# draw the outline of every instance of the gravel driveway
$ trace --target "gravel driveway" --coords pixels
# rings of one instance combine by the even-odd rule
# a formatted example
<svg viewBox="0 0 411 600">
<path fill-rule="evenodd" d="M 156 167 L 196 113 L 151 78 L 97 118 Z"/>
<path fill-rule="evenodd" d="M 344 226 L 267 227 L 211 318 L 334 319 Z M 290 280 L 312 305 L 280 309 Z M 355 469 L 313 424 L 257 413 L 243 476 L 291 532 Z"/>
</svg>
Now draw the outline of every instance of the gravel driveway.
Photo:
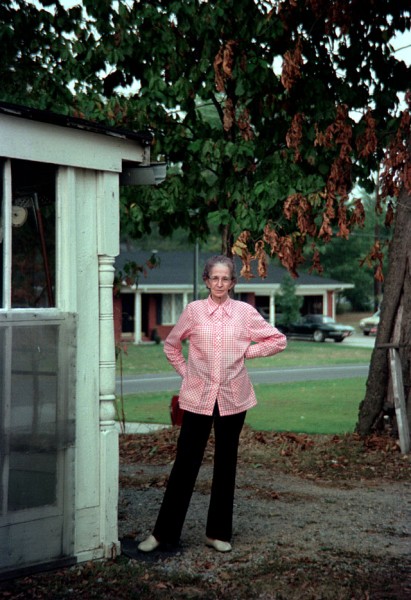
<svg viewBox="0 0 411 600">
<path fill-rule="evenodd" d="M 299 477 L 265 465 L 253 464 L 239 464 L 234 519 L 233 551 L 228 554 L 219 554 L 204 545 L 204 533 L 212 471 L 211 463 L 202 466 L 181 538 L 181 546 L 175 551 L 144 554 L 137 551 L 137 543 L 151 532 L 161 501 L 171 464 L 140 464 L 122 463 L 121 470 L 122 477 L 119 528 L 125 554 L 158 570 L 159 575 L 167 580 L 177 573 L 194 574 L 203 581 L 214 582 L 236 574 L 252 573 L 263 564 L 272 566 L 271 577 L 281 562 L 281 574 L 286 563 L 295 577 L 307 577 L 307 586 L 316 585 L 316 594 L 301 596 L 301 589 L 293 597 L 287 587 L 287 595 L 282 596 L 283 574 L 278 575 L 278 591 L 272 580 L 268 592 L 259 586 L 255 597 L 249 587 L 231 598 L 333 598 L 321 592 L 320 578 L 336 577 L 341 585 L 333 599 L 358 598 L 352 592 L 353 581 L 360 577 L 366 577 L 376 585 L 375 593 L 367 598 L 381 598 L 411 599 L 411 481 L 394 482 L 361 480 L 323 481 L 314 476 Z"/>
</svg>

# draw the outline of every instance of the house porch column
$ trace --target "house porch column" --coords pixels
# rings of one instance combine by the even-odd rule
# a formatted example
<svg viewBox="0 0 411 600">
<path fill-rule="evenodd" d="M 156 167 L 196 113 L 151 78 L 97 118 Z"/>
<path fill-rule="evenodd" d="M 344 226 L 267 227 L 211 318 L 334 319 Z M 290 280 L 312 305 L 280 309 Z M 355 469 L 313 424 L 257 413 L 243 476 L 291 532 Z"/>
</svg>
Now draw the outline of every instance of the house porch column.
<svg viewBox="0 0 411 600">
<path fill-rule="evenodd" d="M 275 295 L 273 292 L 272 292 L 269 297 L 269 323 L 273 326 L 275 325 L 276 319 Z"/>
<path fill-rule="evenodd" d="M 138 288 L 135 292 L 134 315 L 134 343 L 139 344 L 142 340 L 142 295 Z"/>
<path fill-rule="evenodd" d="M 330 291 L 327 291 L 327 316 L 332 317 L 330 318 L 335 318 L 335 294 L 332 290 L 328 290 Z"/>
</svg>

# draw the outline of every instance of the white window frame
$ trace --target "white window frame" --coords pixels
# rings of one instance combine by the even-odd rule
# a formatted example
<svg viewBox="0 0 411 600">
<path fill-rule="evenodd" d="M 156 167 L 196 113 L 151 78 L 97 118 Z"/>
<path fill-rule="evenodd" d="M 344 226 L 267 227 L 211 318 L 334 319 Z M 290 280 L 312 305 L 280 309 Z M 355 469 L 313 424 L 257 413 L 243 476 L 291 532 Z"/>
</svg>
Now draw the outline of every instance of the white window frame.
<svg viewBox="0 0 411 600">
<path fill-rule="evenodd" d="M 162 297 L 161 318 L 161 325 L 175 325 L 179 318 L 186 305 L 190 300 L 189 295 L 192 300 L 192 294 L 188 294 L 184 292 L 164 293 Z M 170 320 L 164 320 L 164 300 L 165 298 L 169 299 L 171 303 L 170 310 Z"/>
</svg>

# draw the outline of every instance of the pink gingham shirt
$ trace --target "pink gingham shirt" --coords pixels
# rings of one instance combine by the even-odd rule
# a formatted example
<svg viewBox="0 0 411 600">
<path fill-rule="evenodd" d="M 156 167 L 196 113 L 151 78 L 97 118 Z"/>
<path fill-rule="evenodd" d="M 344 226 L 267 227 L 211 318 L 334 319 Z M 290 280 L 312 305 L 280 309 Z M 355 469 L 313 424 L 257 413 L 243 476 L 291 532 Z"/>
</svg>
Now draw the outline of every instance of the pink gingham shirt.
<svg viewBox="0 0 411 600">
<path fill-rule="evenodd" d="M 245 366 L 245 359 L 274 355 L 284 350 L 286 346 L 286 337 L 275 328 L 266 322 L 254 307 L 247 303 L 229 298 L 222 304 L 217 304 L 209 297 L 205 300 L 193 301 L 186 306 L 177 323 L 164 342 L 164 351 L 169 362 L 183 378 L 179 396 L 180 407 L 191 412 L 212 416 L 216 400 L 222 416 L 234 414 L 248 410 L 257 404 L 255 393 Z M 182 352 L 182 342 L 189 338 L 189 353 L 187 363 Z"/>
</svg>

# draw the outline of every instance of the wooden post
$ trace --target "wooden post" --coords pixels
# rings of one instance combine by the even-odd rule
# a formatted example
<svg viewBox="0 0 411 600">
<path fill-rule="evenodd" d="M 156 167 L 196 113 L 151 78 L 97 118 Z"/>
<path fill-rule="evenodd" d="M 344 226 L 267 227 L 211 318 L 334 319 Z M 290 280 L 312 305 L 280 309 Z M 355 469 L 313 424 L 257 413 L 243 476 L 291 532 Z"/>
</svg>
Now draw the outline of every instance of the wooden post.
<svg viewBox="0 0 411 600">
<path fill-rule="evenodd" d="M 398 429 L 401 452 L 405 454 L 409 453 L 411 444 L 410 437 L 405 400 L 403 380 L 402 376 L 401 361 L 399 353 L 399 345 L 391 343 L 378 344 L 378 348 L 387 348 L 389 351 L 389 357 L 390 371 L 392 386 L 392 391 Z"/>
<path fill-rule="evenodd" d="M 410 435 L 405 400 L 401 364 L 399 353 L 397 348 L 389 348 L 390 365 L 394 402 L 399 435 L 400 447 L 403 454 L 407 454 L 410 450 Z"/>
</svg>

